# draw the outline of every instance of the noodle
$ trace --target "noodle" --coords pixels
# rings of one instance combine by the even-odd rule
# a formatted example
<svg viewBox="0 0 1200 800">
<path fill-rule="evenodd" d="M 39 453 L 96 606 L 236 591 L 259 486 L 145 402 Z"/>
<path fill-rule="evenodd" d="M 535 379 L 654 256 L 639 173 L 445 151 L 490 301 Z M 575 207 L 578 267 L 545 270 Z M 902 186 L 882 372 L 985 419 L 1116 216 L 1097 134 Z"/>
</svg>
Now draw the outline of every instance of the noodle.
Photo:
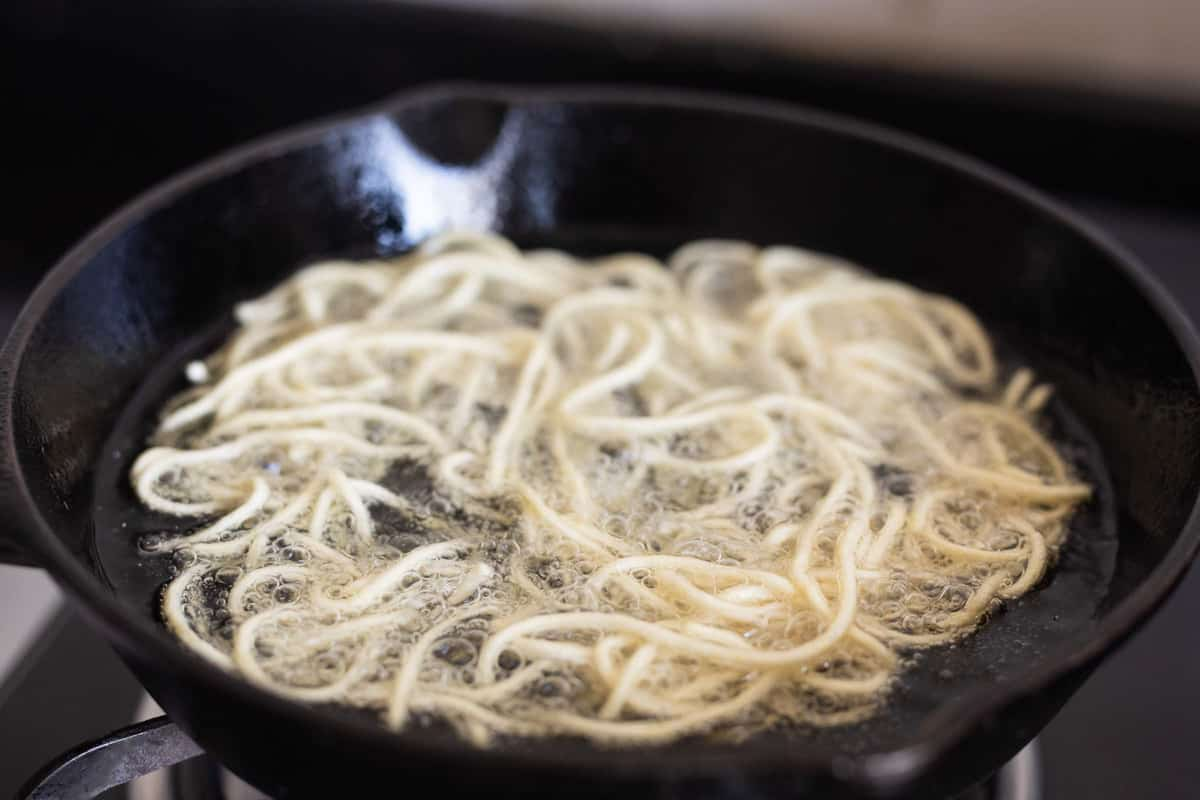
<svg viewBox="0 0 1200 800">
<path fill-rule="evenodd" d="M 186 565 L 167 586 L 161 604 L 167 627 L 200 656 L 284 697 L 365 707 L 394 729 L 432 713 L 480 746 L 503 736 L 577 735 L 605 744 L 659 743 L 704 732 L 739 737 L 777 725 L 843 725 L 876 712 L 902 665 L 900 649 L 946 643 L 971 631 L 996 604 L 1031 591 L 1054 561 L 1072 511 L 1090 494 L 1037 427 L 1052 390 L 1022 368 L 1001 386 L 989 340 L 974 316 L 953 301 L 870 276 L 844 261 L 794 248 L 701 240 L 679 249 L 664 266 L 644 255 L 623 254 L 587 261 L 555 251 L 522 252 L 498 236 L 450 233 L 390 262 L 315 264 L 236 312 L 241 327 L 226 347 L 186 369 L 195 387 L 172 401 L 130 477 L 147 508 L 198 521 L 188 534 L 145 538 L 146 550 L 174 552 Z"/>
</svg>

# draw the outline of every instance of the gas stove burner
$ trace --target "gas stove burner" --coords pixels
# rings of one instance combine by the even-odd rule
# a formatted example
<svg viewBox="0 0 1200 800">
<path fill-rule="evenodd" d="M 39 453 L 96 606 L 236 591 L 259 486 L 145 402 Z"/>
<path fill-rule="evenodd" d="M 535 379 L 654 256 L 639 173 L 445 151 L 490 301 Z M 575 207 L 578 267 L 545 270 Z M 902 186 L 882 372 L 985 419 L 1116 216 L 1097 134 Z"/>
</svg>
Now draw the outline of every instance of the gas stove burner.
<svg viewBox="0 0 1200 800">
<path fill-rule="evenodd" d="M 271 800 L 268 796 L 243 781 L 207 756 L 200 756 L 168 769 L 151 774 L 131 782 L 128 787 L 128 800 Z M 1042 800 L 1040 749 L 1036 738 L 988 780 L 958 796 L 953 800 Z M 146 695 L 139 707 L 137 721 L 160 715 L 162 710 Z"/>
</svg>

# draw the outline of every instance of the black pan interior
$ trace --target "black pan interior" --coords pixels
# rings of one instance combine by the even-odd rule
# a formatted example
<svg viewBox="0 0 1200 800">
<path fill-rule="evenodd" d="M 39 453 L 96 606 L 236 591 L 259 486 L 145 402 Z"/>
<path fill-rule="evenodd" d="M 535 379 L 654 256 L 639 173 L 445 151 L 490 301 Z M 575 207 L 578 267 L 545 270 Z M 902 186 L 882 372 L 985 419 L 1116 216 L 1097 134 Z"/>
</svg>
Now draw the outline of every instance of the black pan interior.
<svg viewBox="0 0 1200 800">
<path fill-rule="evenodd" d="M 864 723 L 834 728 L 802 728 L 770 735 L 790 734 L 796 746 L 848 754 L 894 750 L 911 743 L 920 723 L 947 700 L 1009 676 L 1012 672 L 1035 667 L 1065 635 L 1084 629 L 1094 619 L 1108 589 L 1116 561 L 1117 539 L 1111 488 L 1098 445 L 1082 423 L 1070 413 L 1063 401 L 1057 399 L 1050 408 L 1048 429 L 1080 477 L 1097 488 L 1096 496 L 1072 518 L 1068 543 L 1062 550 L 1057 566 L 1036 590 L 994 616 L 979 633 L 956 645 L 910 652 L 911 667 L 904 672 L 884 712 Z M 188 385 L 182 376 L 186 362 L 209 353 L 231 332 L 232 323 L 227 313 L 161 361 L 125 407 L 97 467 L 93 502 L 97 567 L 114 592 L 157 620 L 160 590 L 178 569 L 171 555 L 147 554 L 138 544 L 143 537 L 182 533 L 196 526 L 198 519 L 182 520 L 142 509 L 128 483 L 132 462 L 145 447 L 163 404 Z M 596 245 L 598 253 L 644 248 L 641 243 L 618 239 Z M 434 728 L 425 735 L 454 736 L 447 728 Z M 1024 357 L 1010 353 L 1010 363 L 1026 363 Z M 564 741 L 562 747 L 587 747 L 583 743 Z M 695 750 L 696 740 L 677 745 Z M 524 747 L 524 742 L 510 741 L 508 747 Z"/>
<path fill-rule="evenodd" d="M 1155 569 L 1180 534 L 1199 487 L 1200 400 L 1189 363 L 1172 331 L 1109 252 L 1044 208 L 1018 198 L 952 161 L 930 161 L 847 126 L 812 117 L 741 114 L 731 110 L 599 94 L 570 101 L 469 92 L 432 94 L 393 110 L 302 135 L 285 146 L 227 159 L 213 180 L 161 195 L 135 220 L 103 232 L 75 256 L 83 266 L 36 325 L 20 368 L 14 423 L 22 468 L 35 499 L 59 535 L 140 618 L 155 619 L 154 597 L 169 565 L 136 550 L 137 535 L 160 524 L 137 509 L 124 478 L 157 404 L 178 387 L 179 364 L 228 328 L 228 309 L 316 257 L 394 253 L 446 225 L 487 225 L 525 244 L 549 244 L 583 252 L 637 248 L 660 254 L 688 239 L 717 236 L 800 245 L 843 255 L 881 273 L 955 296 L 977 311 L 1009 352 L 1059 387 L 1053 423 L 1081 473 L 1102 491 L 1077 517 L 1060 563 L 1038 590 L 1000 612 L 977 634 L 957 646 L 921 653 L 882 715 L 858 726 L 748 743 L 739 753 L 865 752 L 904 746 L 927 735 L 936 710 L 1043 670 L 1082 644 L 1109 612 Z M 580 742 L 537 745 L 546 758 L 592 758 Z M 677 764 L 705 757 L 712 745 L 676 746 Z M 991 767 L 1012 753 L 995 751 Z"/>
</svg>

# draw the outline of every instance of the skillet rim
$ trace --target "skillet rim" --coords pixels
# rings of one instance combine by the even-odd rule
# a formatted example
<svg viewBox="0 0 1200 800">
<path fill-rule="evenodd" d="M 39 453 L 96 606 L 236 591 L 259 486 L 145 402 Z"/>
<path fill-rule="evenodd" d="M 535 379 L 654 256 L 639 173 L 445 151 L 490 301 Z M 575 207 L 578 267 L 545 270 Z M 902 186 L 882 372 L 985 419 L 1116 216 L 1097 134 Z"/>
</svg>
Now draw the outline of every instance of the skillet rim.
<svg viewBox="0 0 1200 800">
<path fill-rule="evenodd" d="M 1200 547 L 1200 493 L 1164 559 L 1092 629 L 1071 634 L 1058 648 L 1065 651 L 1039 671 L 1025 672 L 945 702 L 918 726 L 909 745 L 854 757 L 852 764 L 830 749 L 793 750 L 782 746 L 724 750 L 696 755 L 653 748 L 575 751 L 565 755 L 547 748 L 495 751 L 398 732 L 273 695 L 185 650 L 149 617 L 136 615 L 55 534 L 31 496 L 17 457 L 13 416 L 16 382 L 31 335 L 58 294 L 117 235 L 191 190 L 253 164 L 316 143 L 329 134 L 416 105 L 447 99 L 492 100 L 509 105 L 541 103 L 647 106 L 758 118 L 861 140 L 945 167 L 966 179 L 981 182 L 1029 206 L 1054 223 L 1073 230 L 1125 275 L 1166 325 L 1191 368 L 1193 380 L 1200 386 L 1200 338 L 1188 317 L 1138 258 L 1095 224 L 1030 185 L 980 161 L 911 134 L 837 114 L 784 102 L 672 87 L 575 84 L 533 86 L 454 81 L 427 85 L 397 93 L 373 104 L 262 136 L 209 158 L 145 190 L 97 225 L 49 270 L 23 306 L 0 352 L 0 449 L 6 500 L 15 501 L 22 526 L 14 537 L 103 627 L 115 643 L 169 668 L 176 675 L 295 725 L 319 726 L 336 735 L 367 739 L 413 756 L 451 757 L 468 753 L 480 766 L 515 769 L 548 766 L 558 770 L 606 766 L 625 778 L 697 777 L 737 770 L 774 774 L 817 772 L 878 787 L 897 787 L 913 780 L 991 715 L 1096 661 L 1131 635 L 1162 604 L 1185 574 Z"/>
</svg>

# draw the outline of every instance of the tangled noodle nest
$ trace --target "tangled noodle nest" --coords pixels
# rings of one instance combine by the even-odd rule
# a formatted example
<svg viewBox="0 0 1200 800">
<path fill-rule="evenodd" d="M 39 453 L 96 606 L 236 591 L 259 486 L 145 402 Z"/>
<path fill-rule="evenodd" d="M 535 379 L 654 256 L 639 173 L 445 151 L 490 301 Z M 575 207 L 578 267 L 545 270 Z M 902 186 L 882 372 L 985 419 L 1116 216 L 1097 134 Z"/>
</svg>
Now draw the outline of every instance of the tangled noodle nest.
<svg viewBox="0 0 1200 800">
<path fill-rule="evenodd" d="M 179 568 L 161 601 L 167 626 L 196 653 L 282 696 L 373 709 L 397 730 L 415 717 L 444 719 L 481 746 L 497 735 L 571 734 L 610 744 L 659 743 L 704 731 L 735 738 L 781 724 L 836 725 L 864 718 L 881 704 L 905 648 L 945 643 L 970 631 L 997 601 L 1020 596 L 1037 583 L 1064 537 L 1067 517 L 1089 493 L 1034 425 L 1051 391 L 1021 369 L 999 391 L 989 338 L 962 306 L 810 251 L 722 241 L 688 243 L 664 263 L 637 253 L 585 260 L 552 250 L 522 252 L 498 236 L 455 234 L 432 239 L 410 254 L 384 262 L 316 264 L 236 312 L 241 327 L 224 348 L 187 369 L 196 387 L 173 400 L 131 474 L 137 494 L 151 510 L 204 521 L 185 535 L 148 537 L 144 548 L 172 552 Z"/>
</svg>

